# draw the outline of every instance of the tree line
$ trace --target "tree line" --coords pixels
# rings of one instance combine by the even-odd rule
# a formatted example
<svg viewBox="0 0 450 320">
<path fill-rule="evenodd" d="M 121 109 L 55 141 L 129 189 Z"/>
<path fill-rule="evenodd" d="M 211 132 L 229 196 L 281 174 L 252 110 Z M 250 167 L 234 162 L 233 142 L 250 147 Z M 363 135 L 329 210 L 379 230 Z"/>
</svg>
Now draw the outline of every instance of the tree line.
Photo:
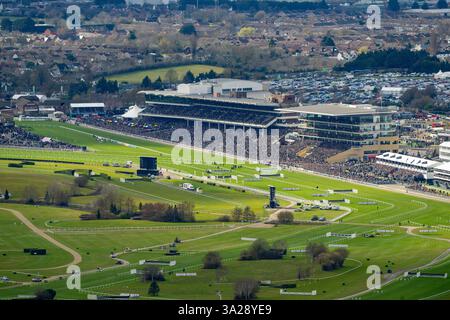
<svg viewBox="0 0 450 320">
<path fill-rule="evenodd" d="M 450 63 L 441 61 L 436 56 L 430 56 L 425 50 L 417 51 L 411 51 L 409 48 L 399 49 L 390 48 L 385 50 L 375 51 L 359 54 L 357 58 L 344 64 L 342 67 L 336 67 L 337 70 L 351 71 L 358 70 L 375 70 L 398 69 L 408 70 L 408 72 L 425 73 L 434 73 L 440 70 L 445 71 L 450 71 Z"/>
<path fill-rule="evenodd" d="M 175 69 L 169 69 L 164 76 L 164 82 L 160 75 L 153 83 L 149 76 L 144 77 L 141 82 L 141 88 L 145 89 L 156 90 L 160 90 L 164 88 L 164 83 L 173 84 L 180 80 L 178 73 Z M 208 79 L 212 79 L 217 78 L 217 74 L 212 68 L 209 72 L 199 73 L 196 77 L 191 70 L 188 70 L 182 78 L 182 83 L 192 83 L 197 82 Z"/>
<path fill-rule="evenodd" d="M 33 19 L 29 17 L 25 18 L 20 18 L 12 20 L 6 17 L 1 20 L 0 25 L 2 30 L 8 32 L 17 31 L 26 33 L 30 33 L 40 31 L 38 30 L 40 29 L 35 26 L 36 23 Z"/>
</svg>

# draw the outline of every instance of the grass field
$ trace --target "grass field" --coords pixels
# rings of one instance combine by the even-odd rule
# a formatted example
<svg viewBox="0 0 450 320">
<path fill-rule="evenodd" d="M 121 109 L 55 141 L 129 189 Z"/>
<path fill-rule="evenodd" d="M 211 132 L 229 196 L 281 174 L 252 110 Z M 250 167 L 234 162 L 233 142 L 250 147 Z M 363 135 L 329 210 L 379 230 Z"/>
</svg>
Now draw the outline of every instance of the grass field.
<svg viewBox="0 0 450 320">
<path fill-rule="evenodd" d="M 112 80 L 116 80 L 119 82 L 124 82 L 129 83 L 140 84 L 145 76 L 147 76 L 152 80 L 150 81 L 155 81 L 159 76 L 164 82 L 166 74 L 168 70 L 173 70 L 177 73 L 178 79 L 181 81 L 185 74 L 189 70 L 196 76 L 201 73 L 206 73 L 212 70 L 219 74 L 224 73 L 224 68 L 220 67 L 213 66 L 207 65 L 196 64 L 192 65 L 188 65 L 164 68 L 152 69 L 140 71 L 136 71 L 127 73 L 123 73 L 107 77 L 107 79 Z"/>
<path fill-rule="evenodd" d="M 143 299 L 153 299 L 147 293 L 149 283 L 142 283 L 129 269 L 142 268 L 137 262 L 142 259 L 155 259 L 168 260 L 166 245 L 178 237 L 184 241 L 176 246 L 181 255 L 175 257 L 176 266 L 164 267 L 166 281 L 160 283 L 160 299 L 218 299 L 215 291 L 220 290 L 225 300 L 233 298 L 233 284 L 237 279 L 249 277 L 259 280 L 272 280 L 273 284 L 294 283 L 298 286 L 291 291 L 318 291 L 316 297 L 281 295 L 278 288 L 262 287 L 257 296 L 263 299 L 333 299 L 349 297 L 366 290 L 367 266 L 376 265 L 381 267 L 383 283 L 396 278 L 380 291 L 363 294 L 361 299 L 448 299 L 448 279 L 430 279 L 422 278 L 402 280 L 402 272 L 416 269 L 428 264 L 439 256 L 443 258 L 426 268 L 435 272 L 448 272 L 450 260 L 442 253 L 449 249 L 450 204 L 383 190 L 301 172 L 284 171 L 284 177 L 265 177 L 258 181 L 245 180 L 254 176 L 257 166 L 248 164 L 232 169 L 231 165 L 220 165 L 238 176 L 238 181 L 218 179 L 215 186 L 194 181 L 204 192 L 199 194 L 179 189 L 180 180 L 161 180 L 157 182 L 120 183 L 119 178 L 129 176 L 114 172 L 115 168 L 102 166 L 104 161 L 124 163 L 130 159 L 136 164 L 140 155 L 157 156 L 159 167 L 199 176 L 205 175 L 210 166 L 201 164 L 175 165 L 170 160 L 171 146 L 87 128 L 52 122 L 24 122 L 18 124 L 38 134 L 89 147 L 87 152 L 69 152 L 0 148 L 2 158 L 13 158 L 80 161 L 83 165 L 36 162 L 34 166 L 19 168 L 7 168 L 8 160 L 0 160 L 0 192 L 7 188 L 19 198 L 25 184 L 35 184 L 42 192 L 50 181 L 56 180 L 71 185 L 73 177 L 53 173 L 62 169 L 91 170 L 111 176 L 110 182 L 138 201 L 161 201 L 173 203 L 188 199 L 196 204 L 198 223 L 166 223 L 126 220 L 79 221 L 80 211 L 75 209 L 0 203 L 1 208 L 14 208 L 21 212 L 36 226 L 58 241 L 79 252 L 82 258 L 82 291 L 67 290 L 64 279 L 40 284 L 28 284 L 30 272 L 48 277 L 64 274 L 64 264 L 70 263 L 71 257 L 68 253 L 45 242 L 6 211 L 0 210 L 0 276 L 5 276 L 24 285 L 8 288 L 13 282 L 0 285 L 0 298 L 11 298 L 21 294 L 31 294 L 39 287 L 55 288 L 59 299 L 85 299 L 88 293 L 109 294 L 127 292 L 140 294 Z M 314 200 L 315 193 L 323 193 L 330 189 L 357 189 L 359 193 L 334 194 L 320 199 L 347 199 L 351 201 L 342 205 L 349 213 L 338 222 L 325 225 L 281 225 L 274 227 L 253 224 L 219 223 L 213 219 L 237 206 L 250 205 L 261 218 L 269 214 L 263 207 L 267 200 L 260 192 L 267 191 L 269 185 L 275 185 L 283 206 L 291 202 L 287 199 Z M 251 244 L 241 237 L 262 238 L 270 242 L 283 239 L 287 243 L 289 250 L 302 249 L 311 241 L 320 241 L 327 245 L 347 244 L 350 255 L 343 268 L 335 271 L 323 271 L 316 266 L 311 277 L 301 281 L 296 278 L 297 268 L 308 260 L 306 254 L 290 252 L 281 260 L 238 261 L 239 253 Z M 215 271 L 202 269 L 202 259 L 207 251 L 219 251 L 227 271 L 219 280 Z M 314 214 L 332 219 L 345 211 L 322 211 L 295 212 L 295 219 L 306 220 Z M 23 247 L 33 245 L 47 247 L 50 253 L 44 257 L 27 256 L 22 253 Z M 80 190 L 80 196 L 73 200 L 77 203 L 90 202 L 95 181 L 91 181 L 87 187 Z M 344 233 L 357 233 L 357 238 L 325 237 L 327 232 Z M 222 183 L 251 188 L 256 192 L 242 192 L 218 185 Z M 131 264 L 119 266 L 110 256 L 111 252 L 121 253 L 120 257 Z M 197 272 L 197 277 L 178 277 L 173 273 L 182 271 Z M 115 140 L 107 142 L 98 142 L 92 134 Z M 421 233 L 422 229 L 436 228 L 436 233 Z M 383 233 L 379 229 L 389 229 L 393 232 Z M 375 236 L 370 238 L 361 235 L 370 233 Z M 282 188 L 294 188 L 299 190 L 287 191 Z M 369 201 L 376 203 L 371 205 L 362 204 Z"/>
</svg>

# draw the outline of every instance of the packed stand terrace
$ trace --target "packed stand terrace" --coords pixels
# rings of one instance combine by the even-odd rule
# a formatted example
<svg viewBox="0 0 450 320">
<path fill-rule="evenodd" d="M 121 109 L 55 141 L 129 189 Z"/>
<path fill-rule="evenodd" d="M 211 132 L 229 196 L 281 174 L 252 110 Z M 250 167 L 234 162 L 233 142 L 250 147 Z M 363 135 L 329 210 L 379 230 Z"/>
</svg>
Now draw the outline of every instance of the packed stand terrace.
<svg viewBox="0 0 450 320">
<path fill-rule="evenodd" d="M 305 139 L 303 140 L 298 140 L 291 144 L 285 144 L 281 146 L 280 153 L 281 158 L 279 162 L 288 164 L 293 167 L 301 167 L 308 170 L 334 176 L 355 180 L 377 184 L 386 184 L 399 183 L 411 186 L 416 184 L 421 180 L 419 175 L 413 175 L 408 171 L 381 165 L 371 161 L 348 160 L 344 162 L 329 164 L 326 159 L 347 149 L 347 146 Z M 304 154 L 296 155 L 303 150 L 305 150 Z"/>
<path fill-rule="evenodd" d="M 52 149 L 75 150 L 82 150 L 81 147 L 57 141 L 49 138 L 41 137 L 26 130 L 22 128 L 12 125 L 4 125 L 0 124 L 0 145 L 5 146 L 25 147 L 30 148 L 45 148 Z"/>
<path fill-rule="evenodd" d="M 186 128 L 186 121 L 179 119 L 165 119 L 159 118 L 130 120 L 121 118 L 109 117 L 97 117 L 80 118 L 79 121 L 85 124 L 111 130 L 115 130 L 134 135 L 153 138 L 170 141 L 171 137 L 173 131 L 179 128 Z"/>
<path fill-rule="evenodd" d="M 147 117 L 143 119 L 130 120 L 121 118 L 105 117 L 89 117 L 85 118 L 80 118 L 79 121 L 85 124 L 112 130 L 116 130 L 130 134 L 140 136 L 153 138 L 162 140 L 171 141 L 173 131 L 177 129 L 187 129 L 190 133 L 193 140 L 194 137 L 194 132 L 193 123 L 191 120 L 188 127 L 187 121 L 183 119 L 174 119 L 151 117 Z M 202 128 L 203 133 L 209 129 L 218 129 L 225 135 L 221 126 L 216 124 L 211 124 L 209 127 L 207 123 L 203 123 Z M 208 142 L 204 142 L 204 147 L 210 143 Z M 236 129 L 241 128 L 236 125 Z M 255 129 L 256 134 L 259 129 Z M 280 136 L 282 136 L 282 131 L 280 131 Z M 247 154 L 248 156 L 248 150 L 246 150 Z"/>
</svg>

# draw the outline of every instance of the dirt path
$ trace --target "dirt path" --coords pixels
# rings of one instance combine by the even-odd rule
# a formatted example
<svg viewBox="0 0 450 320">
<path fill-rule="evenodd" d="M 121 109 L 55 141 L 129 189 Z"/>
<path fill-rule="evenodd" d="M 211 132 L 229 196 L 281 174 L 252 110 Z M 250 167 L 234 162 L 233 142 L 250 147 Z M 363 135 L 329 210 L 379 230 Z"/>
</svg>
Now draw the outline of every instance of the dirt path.
<svg viewBox="0 0 450 320">
<path fill-rule="evenodd" d="M 294 201 L 290 201 L 290 203 L 288 206 L 278 209 L 271 214 L 270 215 L 266 221 L 269 222 L 274 222 L 278 220 L 278 214 L 283 211 L 292 211 L 292 209 L 289 209 L 293 207 L 298 203 Z"/>
<path fill-rule="evenodd" d="M 7 211 L 11 213 L 32 231 L 39 236 L 43 238 L 56 246 L 61 249 L 67 252 L 73 256 L 73 261 L 67 264 L 59 267 L 63 267 L 71 265 L 76 265 L 82 262 L 82 258 L 79 253 L 51 237 L 42 230 L 37 227 L 30 221 L 19 211 L 13 209 L 3 208 L 0 207 L 0 211 L 1 210 Z"/>
</svg>

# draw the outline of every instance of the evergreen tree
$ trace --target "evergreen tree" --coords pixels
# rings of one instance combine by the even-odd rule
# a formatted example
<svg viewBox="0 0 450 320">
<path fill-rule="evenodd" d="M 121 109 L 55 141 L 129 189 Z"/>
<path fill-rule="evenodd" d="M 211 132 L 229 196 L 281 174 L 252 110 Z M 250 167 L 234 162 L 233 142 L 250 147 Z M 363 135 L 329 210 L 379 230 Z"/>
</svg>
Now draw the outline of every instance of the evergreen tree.
<svg viewBox="0 0 450 320">
<path fill-rule="evenodd" d="M 415 2 L 413 3 L 411 8 L 414 9 L 419 9 L 420 7 L 417 1 L 413 1 Z"/>
<path fill-rule="evenodd" d="M 151 283 L 150 288 L 149 286 L 148 294 L 153 296 L 157 296 L 159 294 L 160 290 L 159 286 L 156 281 L 153 280 Z"/>
<path fill-rule="evenodd" d="M 116 81 L 105 80 L 107 79 L 103 77 L 97 82 L 96 87 L 96 92 L 99 93 L 113 93 L 119 91 L 118 82 Z"/>
<path fill-rule="evenodd" d="M 48 190 L 47 190 L 45 195 L 44 200 L 46 204 L 50 204 L 51 202 L 50 196 Z"/>
<path fill-rule="evenodd" d="M 388 10 L 395 12 L 401 11 L 400 10 L 400 6 L 398 2 L 398 0 L 389 0 L 388 3 Z"/>
<path fill-rule="evenodd" d="M 150 89 L 152 85 L 151 80 L 148 76 L 145 76 L 142 81 L 141 86 L 141 87 L 146 89 Z"/>
<path fill-rule="evenodd" d="M 162 82 L 161 77 L 158 77 L 153 84 L 154 89 L 159 90 L 160 90 L 164 87 L 163 86 Z"/>
<path fill-rule="evenodd" d="M 424 2 L 421 7 L 421 9 L 426 10 L 430 9 L 429 8 L 429 6 L 427 2 Z"/>
<path fill-rule="evenodd" d="M 211 69 L 208 73 L 207 76 L 207 78 L 212 79 L 216 78 L 217 76 L 216 72 L 215 71 Z"/>
<path fill-rule="evenodd" d="M 0 26 L 3 31 L 11 32 L 13 28 L 13 24 L 11 20 L 8 18 L 3 18 L 1 21 L 1 22 Z"/>
<path fill-rule="evenodd" d="M 437 4 L 436 5 L 437 8 L 440 9 L 446 9 L 448 8 L 448 4 L 446 0 L 438 0 Z"/>
<path fill-rule="evenodd" d="M 188 70 L 183 78 L 183 82 L 186 83 L 193 83 L 195 81 L 195 77 L 191 71 L 189 70 Z"/>
<path fill-rule="evenodd" d="M 332 37 L 328 35 L 326 35 L 326 37 L 325 35 L 321 41 L 321 45 L 324 46 L 333 46 L 334 48 L 335 44 L 335 43 Z"/>
<path fill-rule="evenodd" d="M 13 30 L 19 31 L 22 32 L 33 32 L 36 30 L 35 27 L 35 21 L 29 17 L 25 18 L 21 18 L 17 19 L 12 22 L 13 24 L 12 26 Z"/>
<path fill-rule="evenodd" d="M 96 216 L 97 219 L 101 219 L 101 216 L 100 209 L 97 209 Z"/>
<path fill-rule="evenodd" d="M 186 23 L 188 24 L 184 24 L 180 29 L 179 32 L 184 35 L 196 35 L 197 33 L 194 25 L 190 23 Z"/>
<path fill-rule="evenodd" d="M 7 200 L 10 198 L 10 194 L 8 190 L 9 189 L 6 189 L 4 195 L 4 199 Z"/>
<path fill-rule="evenodd" d="M 130 31 L 128 39 L 131 40 L 136 40 L 137 38 L 135 31 Z"/>
</svg>

